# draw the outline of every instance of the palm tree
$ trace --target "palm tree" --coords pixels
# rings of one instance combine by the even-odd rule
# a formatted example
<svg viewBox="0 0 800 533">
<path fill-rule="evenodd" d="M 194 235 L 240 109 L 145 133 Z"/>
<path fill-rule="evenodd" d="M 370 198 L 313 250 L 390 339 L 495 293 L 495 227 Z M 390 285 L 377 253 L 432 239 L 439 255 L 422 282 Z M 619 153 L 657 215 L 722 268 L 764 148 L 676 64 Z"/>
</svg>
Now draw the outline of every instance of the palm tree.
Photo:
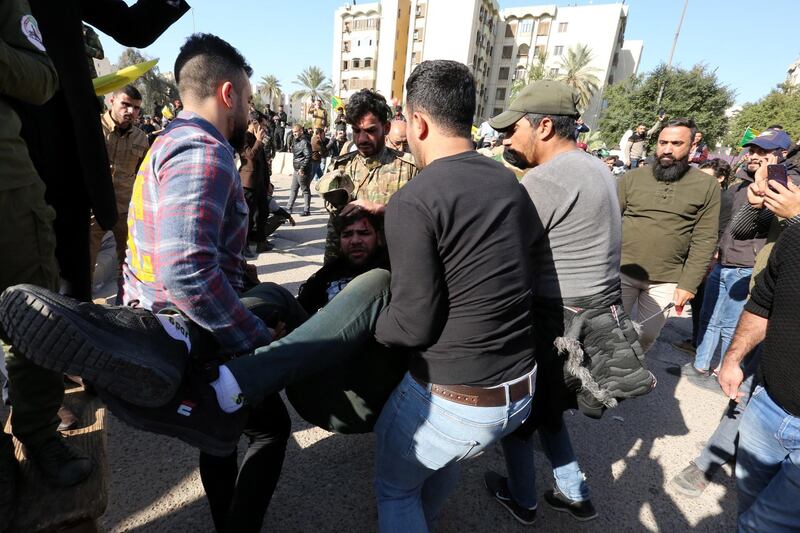
<svg viewBox="0 0 800 533">
<path fill-rule="evenodd" d="M 282 93 L 281 85 L 276 76 L 270 74 L 261 77 L 261 80 L 257 87 L 259 93 L 264 97 L 270 105 L 273 105 L 275 100 L 280 100 Z"/>
<path fill-rule="evenodd" d="M 318 97 L 324 101 L 329 101 L 332 93 L 332 86 L 330 80 L 327 79 L 324 72 L 321 68 L 314 66 L 310 66 L 303 70 L 297 77 L 293 83 L 301 86 L 302 88 L 291 95 L 293 100 L 297 99 L 306 100 L 304 99 L 316 100 Z"/>
<path fill-rule="evenodd" d="M 589 65 L 593 58 L 591 50 L 588 45 L 583 44 L 580 44 L 568 49 L 567 54 L 561 58 L 560 67 L 561 72 L 558 79 L 573 87 L 578 92 L 580 99 L 579 104 L 582 109 L 585 110 L 595 93 L 600 89 L 601 81 L 596 75 L 600 70 Z"/>
<path fill-rule="evenodd" d="M 535 64 L 521 77 L 514 80 L 511 88 L 510 99 L 513 100 L 530 82 L 546 79 L 551 79 L 550 73 L 545 71 L 546 54 L 542 54 L 536 57 Z"/>
</svg>

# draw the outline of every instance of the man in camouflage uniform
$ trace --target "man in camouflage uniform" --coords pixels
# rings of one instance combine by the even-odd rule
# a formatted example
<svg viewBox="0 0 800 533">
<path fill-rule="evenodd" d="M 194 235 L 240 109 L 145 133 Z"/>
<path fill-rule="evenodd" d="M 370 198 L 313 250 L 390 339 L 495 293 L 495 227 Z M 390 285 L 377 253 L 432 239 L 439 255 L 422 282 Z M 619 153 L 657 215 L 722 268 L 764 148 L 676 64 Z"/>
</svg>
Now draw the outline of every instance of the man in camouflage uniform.
<svg viewBox="0 0 800 533">
<path fill-rule="evenodd" d="M 344 215 L 349 211 L 360 208 L 380 214 L 392 195 L 417 174 L 418 170 L 411 154 L 400 152 L 385 146 L 385 138 L 389 131 L 392 113 L 384 97 L 373 91 L 365 89 L 358 92 L 351 97 L 346 108 L 346 120 L 351 125 L 357 150 L 334 159 L 327 174 L 346 174 L 353 183 L 353 190 L 350 196 L 351 204 L 341 210 Z M 332 222 L 334 216 L 340 214 L 340 206 L 327 202 L 331 217 L 329 221 L 325 252 L 325 263 L 335 259 L 339 252 L 339 238 Z M 326 192 L 318 188 L 319 193 Z"/>
</svg>

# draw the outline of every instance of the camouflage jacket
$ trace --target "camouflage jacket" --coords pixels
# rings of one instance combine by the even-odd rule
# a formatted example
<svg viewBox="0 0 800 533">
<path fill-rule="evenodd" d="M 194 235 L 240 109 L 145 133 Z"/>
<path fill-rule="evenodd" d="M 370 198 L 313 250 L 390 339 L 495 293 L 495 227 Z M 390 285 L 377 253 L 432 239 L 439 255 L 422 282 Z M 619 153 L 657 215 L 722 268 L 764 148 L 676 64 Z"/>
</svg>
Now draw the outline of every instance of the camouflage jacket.
<svg viewBox="0 0 800 533">
<path fill-rule="evenodd" d="M 385 147 L 374 157 L 365 157 L 356 152 L 351 152 L 334 160 L 327 170 L 329 172 L 343 171 L 353 180 L 354 188 L 351 199 L 362 199 L 385 205 L 391 197 L 397 191 L 417 174 L 418 170 L 412 155 Z M 339 250 L 339 240 L 338 235 L 333 226 L 333 219 L 336 213 L 332 211 L 328 226 L 325 253 L 325 264 L 337 257 Z"/>
</svg>

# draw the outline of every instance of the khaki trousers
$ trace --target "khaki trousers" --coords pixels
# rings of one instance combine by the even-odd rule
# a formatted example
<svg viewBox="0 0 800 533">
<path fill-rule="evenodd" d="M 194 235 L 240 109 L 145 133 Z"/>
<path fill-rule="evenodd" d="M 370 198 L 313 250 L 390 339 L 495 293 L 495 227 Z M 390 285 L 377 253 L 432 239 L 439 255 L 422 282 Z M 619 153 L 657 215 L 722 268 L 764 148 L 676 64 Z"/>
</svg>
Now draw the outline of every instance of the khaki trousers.
<svg viewBox="0 0 800 533">
<path fill-rule="evenodd" d="M 677 315 L 674 308 L 667 312 L 658 313 L 673 300 L 674 292 L 678 283 L 646 281 L 638 280 L 623 273 L 620 274 L 623 306 L 633 321 L 642 324 L 639 340 L 644 352 L 648 351 L 658 337 L 668 317 Z M 685 306 L 680 318 L 691 318 L 690 306 Z"/>
</svg>

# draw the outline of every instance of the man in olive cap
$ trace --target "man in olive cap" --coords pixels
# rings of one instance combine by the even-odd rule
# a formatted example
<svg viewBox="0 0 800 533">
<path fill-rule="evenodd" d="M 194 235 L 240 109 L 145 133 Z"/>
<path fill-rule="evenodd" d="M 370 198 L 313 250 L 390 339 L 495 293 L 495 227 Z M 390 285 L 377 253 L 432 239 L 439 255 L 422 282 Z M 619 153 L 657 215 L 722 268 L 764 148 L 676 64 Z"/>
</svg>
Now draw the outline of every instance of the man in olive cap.
<svg viewBox="0 0 800 533">
<path fill-rule="evenodd" d="M 509 478 L 487 471 L 485 482 L 493 497 L 523 523 L 534 523 L 537 504 L 534 469 L 532 432 L 538 428 L 545 452 L 553 467 L 556 486 L 544 496 L 549 505 L 580 520 L 592 520 L 597 514 L 590 500 L 587 484 L 575 457 L 567 430 L 562 421 L 562 411 L 578 404 L 582 411 L 600 412 L 612 402 L 583 394 L 576 396 L 575 391 L 587 382 L 566 376 L 564 358 L 553 349 L 555 339 L 565 337 L 565 328 L 576 316 L 575 308 L 622 314 L 619 272 L 621 241 L 621 222 L 614 179 L 605 164 L 576 147 L 577 94 L 566 84 L 550 80 L 534 82 L 527 86 L 505 112 L 489 120 L 491 127 L 505 135 L 503 142 L 508 158 L 519 167 L 529 169 L 521 181 L 535 207 L 536 218 L 531 222 L 537 233 L 532 252 L 534 264 L 534 290 L 533 321 L 539 372 L 531 417 L 521 429 L 502 440 Z M 652 377 L 633 360 L 632 347 L 626 343 L 626 350 L 611 353 L 610 357 L 625 357 L 633 379 L 647 382 Z M 621 391 L 604 389 L 601 382 L 599 390 L 614 398 Z M 567 371 L 573 354 L 567 354 Z"/>
</svg>

